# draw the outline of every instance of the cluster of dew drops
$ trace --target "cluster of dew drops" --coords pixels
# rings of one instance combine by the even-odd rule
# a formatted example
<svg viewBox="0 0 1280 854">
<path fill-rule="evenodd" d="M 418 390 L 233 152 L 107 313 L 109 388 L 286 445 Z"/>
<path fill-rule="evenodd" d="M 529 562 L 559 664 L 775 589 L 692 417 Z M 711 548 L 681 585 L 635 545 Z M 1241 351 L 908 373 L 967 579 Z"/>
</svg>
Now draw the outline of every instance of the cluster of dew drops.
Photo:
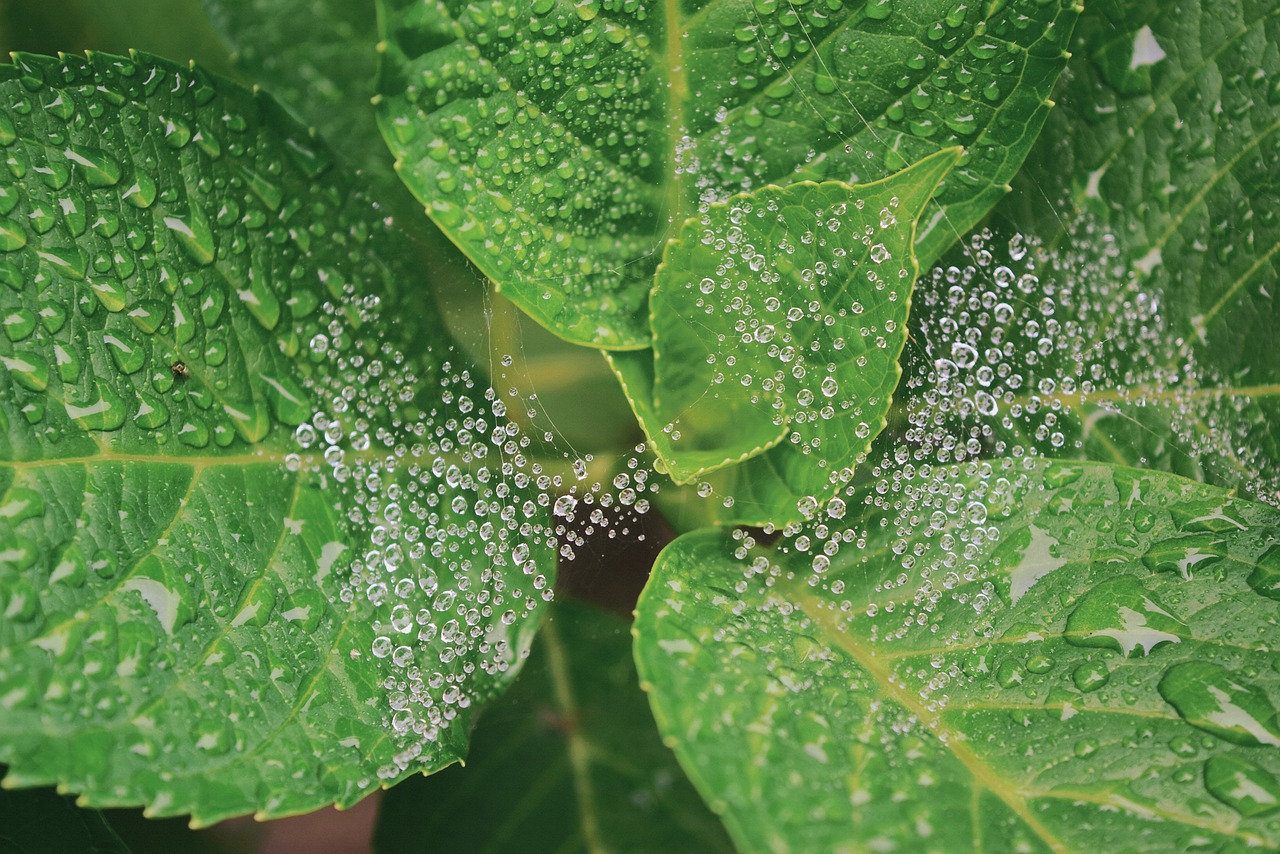
<svg viewBox="0 0 1280 854">
<path fill-rule="evenodd" d="M 591 477 L 592 456 L 542 456 L 557 437 L 549 430 L 538 441 L 512 417 L 516 406 L 525 425 L 538 425 L 537 401 L 511 386 L 504 395 L 452 358 L 442 360 L 432 406 L 414 405 L 424 380 L 411 361 L 388 343 L 369 349 L 357 343 L 362 330 L 385 330 L 384 307 L 376 296 L 358 297 L 352 288 L 347 300 L 321 306 L 328 321 L 309 341 L 312 359 L 329 367 L 307 380 L 312 398 L 328 404 L 295 430 L 296 450 L 285 458 L 291 470 L 313 465 L 337 494 L 350 526 L 366 535 L 362 552 L 352 556 L 340 597 L 347 604 L 363 597 L 372 608 L 375 636 L 369 648 L 351 650 L 352 658 L 369 656 L 381 663 L 387 722 L 397 738 L 398 755 L 378 773 L 388 780 L 431 758 L 428 749 L 464 710 L 498 692 L 494 685 L 527 654 L 530 627 L 521 627 L 554 597 L 550 572 L 556 560 L 572 560 L 592 536 L 645 538 L 638 524 L 658 486 L 640 448 L 613 464 L 608 484 Z M 507 355 L 493 385 L 505 379 L 515 359 Z"/>
<path fill-rule="evenodd" d="M 1077 457 L 1089 451 L 1089 429 L 1106 429 L 1109 420 L 1146 430 L 1134 409 L 1159 409 L 1167 441 L 1208 470 L 1231 452 L 1233 465 L 1245 464 L 1244 483 L 1265 485 L 1253 497 L 1276 501 L 1276 482 L 1249 441 L 1248 402 L 1194 392 L 1223 385 L 1221 378 L 1189 357 L 1156 299 L 1127 269 L 1110 237 L 1084 218 L 1072 224 L 1070 242 L 1051 252 L 1019 235 L 1007 241 L 980 232 L 966 247 L 969 264 L 935 268 L 917 285 L 920 301 L 899 393 L 907 427 L 877 447 L 863 477 L 828 502 L 802 501 L 806 521 L 785 527 L 771 547 L 791 559 L 775 560 L 755 531 L 735 531 L 735 556 L 742 565 L 734 620 L 718 631 L 718 640 L 753 642 L 767 626 L 786 625 L 801 636 L 812 632 L 811 611 L 797 607 L 796 582 L 818 589 L 833 625 L 848 628 L 855 620 L 871 642 L 899 646 L 888 651 L 892 682 L 911 693 L 928 715 L 963 700 L 963 686 L 988 683 L 1060 706 L 1063 722 L 1081 710 L 1027 679 L 1064 666 L 1032 643 L 1042 639 L 1032 608 L 1015 625 L 1030 647 L 1014 652 L 982 646 L 1010 622 L 1004 602 L 1017 602 L 1044 574 L 1068 562 L 1054 534 L 1071 530 L 1070 522 L 1044 532 L 1031 525 L 1017 566 L 989 560 L 1004 538 L 1005 519 L 1029 502 L 1064 512 L 1090 488 L 1068 496 L 1036 496 L 1079 476 L 1073 469 L 1043 470 L 1045 458 Z M 1187 659 L 1164 671 L 1156 691 L 1191 726 L 1237 744 L 1275 744 L 1275 720 L 1254 716 L 1250 698 L 1266 696 L 1254 670 Z M 1140 586 L 1128 594 L 1103 582 L 1083 593 L 1069 612 L 1080 635 L 1113 637 L 1126 667 L 1132 650 L 1181 639 L 1158 629 L 1160 619 L 1178 622 Z M 1274 802 L 1280 783 L 1271 772 L 1253 764 L 1224 786 L 1214 777 L 1224 760 L 1217 754 L 1204 763 L 1189 762 L 1171 774 L 1175 783 L 1203 782 L 1209 794 L 1248 819 L 1258 801 Z M 1179 531 L 1249 531 L 1217 498 L 1200 505 L 1186 487 L 1169 502 L 1191 521 L 1173 520 Z M 1151 528 L 1160 496 L 1143 496 L 1139 478 L 1116 472 L 1114 484 L 1128 500 L 1109 513 L 1128 514 L 1126 537 Z M 1069 669 L 1070 698 L 1116 685 L 1106 661 L 1088 658 Z M 923 716 L 875 703 L 880 725 L 899 734 L 919 731 Z M 1177 734 L 1168 748 L 1183 760 L 1213 747 L 1216 741 Z M 1182 578 L 1205 553 L 1172 539 Z M 1085 735 L 1069 748 L 1076 759 L 1092 755 L 1105 741 Z M 1207 696 L 1227 711 L 1195 719 Z M 1192 440 L 1206 424 L 1218 437 L 1212 445 Z M 1255 575 L 1241 580 L 1266 597 L 1274 596 Z M 1258 654 L 1269 648 L 1268 628 L 1258 627 Z M 1112 530 L 1110 517 L 1098 519 L 1095 533 Z M 1265 561 L 1275 559 L 1269 545 L 1255 543 Z M 1233 731 L 1214 724 L 1229 717 Z"/>
<path fill-rule="evenodd" d="M 869 224 L 843 239 L 863 244 L 870 261 L 862 264 L 834 235 L 847 228 L 849 217 L 866 207 L 866 199 L 816 209 L 814 227 L 782 237 L 774 248 L 786 267 L 755 246 L 761 231 L 784 224 L 783 201 L 775 193 L 732 202 L 726 211 L 727 228 L 720 234 L 705 214 L 697 240 L 718 253 L 720 261 L 711 276 L 689 283 L 691 311 L 730 316 L 734 334 L 722 336 L 716 350 L 706 356 L 711 391 L 740 389 L 780 427 L 787 428 L 785 442 L 802 455 L 820 455 L 824 439 L 831 431 L 847 431 L 861 441 L 872 435 L 874 417 L 863 409 L 869 398 L 873 404 L 892 389 L 889 371 L 867 372 L 875 351 L 888 351 L 903 328 L 894 317 L 873 320 L 890 303 L 905 304 L 910 272 L 900 258 L 895 261 L 881 233 L 897 224 L 899 198 L 890 196 L 878 212 L 879 228 Z M 683 438 L 679 416 L 662 427 L 674 443 Z M 697 485 L 697 495 L 706 499 L 716 493 L 712 484 L 705 481 Z M 847 478 L 849 469 L 843 467 L 829 476 L 834 483 Z M 854 295 L 846 300 L 842 288 L 852 280 Z M 734 505 L 733 495 L 718 496 L 726 508 Z M 762 300 L 753 296 L 763 286 L 768 294 Z M 849 381 L 857 376 L 863 387 Z"/>
<path fill-rule="evenodd" d="M 354 298 L 347 305 L 325 304 L 328 326 L 309 341 L 313 358 L 331 365 L 310 380 L 313 397 L 329 404 L 296 430 L 297 451 L 285 461 L 294 469 L 315 461 L 342 493 L 350 524 L 369 533 L 364 552 L 352 558 L 342 599 L 365 597 L 374 610 L 375 639 L 366 653 L 383 663 L 388 720 L 401 751 L 379 774 L 389 779 L 414 766 L 463 710 L 490 697 L 495 678 L 519 662 L 531 633 L 520 628 L 552 594 L 547 558 L 571 560 L 592 534 L 627 535 L 659 486 L 642 445 L 614 465 L 607 481 L 592 476 L 592 458 L 561 453 L 563 465 L 548 469 L 538 451 L 556 445 L 553 430 L 537 439 L 538 403 L 513 386 L 497 391 L 513 371 L 514 356 L 505 356 L 491 385 L 445 358 L 436 408 L 418 413 L 410 404 L 421 381 L 411 362 L 387 343 L 372 349 L 350 345 L 363 329 L 379 329 L 383 308 L 376 297 Z M 891 549 L 900 571 L 884 573 L 874 590 L 885 602 L 858 603 L 870 615 L 899 608 L 905 633 L 950 595 L 981 616 L 998 597 L 982 576 L 982 560 L 1000 539 L 991 487 L 1000 468 L 981 461 L 997 457 L 1029 460 L 1077 452 L 1083 443 L 1080 404 L 1118 388 L 1140 386 L 1164 397 L 1191 373 L 1164 373 L 1170 345 L 1162 330 L 1159 303 L 1121 273 L 1118 253 L 1107 237 L 1083 222 L 1068 248 L 1049 253 L 1020 235 L 1007 242 L 981 232 L 965 247 L 969 265 L 936 268 L 920 281 L 899 400 L 907 425 L 904 435 L 875 447 L 868 471 L 826 502 L 808 496 L 799 503 L 806 521 L 764 531 L 784 554 L 804 554 L 810 562 L 809 584 L 840 598 L 844 582 L 825 577 L 841 548 L 864 549 L 871 538 L 860 503 L 879 511 L 892 529 Z M 756 584 L 772 585 L 784 571 L 756 548 L 759 534 L 738 529 L 736 554 L 744 567 L 738 593 Z M 959 463 L 980 474 L 977 484 L 959 485 L 946 466 Z M 943 543 L 936 565 L 920 566 L 921 542 Z M 1134 365 L 1147 365 L 1147 375 L 1134 377 Z M 359 323 L 347 322 L 354 303 Z M 1187 421 L 1206 413 L 1185 411 Z"/>
<path fill-rule="evenodd" d="M 1264 466 L 1265 455 L 1248 442 L 1249 420 L 1239 417 L 1249 401 L 1229 395 L 1198 395 L 1195 391 L 1221 382 L 1213 372 L 1197 364 L 1179 339 L 1169 334 L 1158 296 L 1145 291 L 1124 263 L 1113 238 L 1084 215 L 1070 224 L 1064 245 L 1051 251 L 1021 234 L 1003 239 L 984 229 L 962 247 L 967 264 L 936 267 L 919 280 L 901 384 L 894 397 L 907 425 L 889 441 L 877 442 L 863 472 L 825 504 L 810 496 L 799 502 L 804 521 L 764 531 L 780 554 L 807 556 L 811 567 L 806 583 L 829 593 L 843 611 L 857 610 L 871 616 L 898 609 L 900 628 L 883 636 L 899 637 L 928 622 L 927 617 L 948 597 L 971 608 L 981 624 L 999 600 L 993 583 L 984 581 L 984 560 L 1001 540 L 997 509 L 1010 498 L 1002 493 L 1008 471 L 1035 466 L 1036 459 L 1081 457 L 1091 430 L 1106 431 L 1109 419 L 1139 432 L 1147 428 L 1132 413 L 1159 408 L 1176 450 L 1209 470 L 1223 464 L 1224 448 L 1250 467 L 1244 479 L 1263 500 L 1279 496 L 1276 477 Z M 887 528 L 890 555 L 874 554 L 868 570 L 880 578 L 869 601 L 841 601 L 845 583 L 827 577 L 839 552 L 851 547 L 854 558 L 886 533 L 866 525 L 864 516 Z M 761 551 L 757 533 L 736 531 L 736 556 L 745 566 L 738 593 L 760 583 L 770 587 L 787 573 Z M 961 484 L 952 465 L 975 477 Z M 940 558 L 929 544 L 942 543 Z"/>
</svg>

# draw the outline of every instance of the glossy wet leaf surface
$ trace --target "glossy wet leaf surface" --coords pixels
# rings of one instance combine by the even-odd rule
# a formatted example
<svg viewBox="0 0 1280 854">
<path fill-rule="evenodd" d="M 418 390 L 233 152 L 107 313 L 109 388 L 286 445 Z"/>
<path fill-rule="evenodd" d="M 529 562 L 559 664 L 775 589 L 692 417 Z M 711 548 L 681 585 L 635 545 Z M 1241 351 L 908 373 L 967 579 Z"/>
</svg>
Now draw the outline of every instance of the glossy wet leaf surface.
<svg viewBox="0 0 1280 854">
<path fill-rule="evenodd" d="M 510 692 L 484 710 L 465 768 L 452 768 L 431 777 L 409 779 L 385 795 L 381 804 L 376 849 L 381 854 L 439 851 L 522 852 L 604 851 L 725 852 L 733 850 L 718 818 L 707 810 L 658 735 L 635 673 L 627 621 L 584 604 L 558 600 L 535 642 L 531 658 Z"/>
<path fill-rule="evenodd" d="M 897 473 L 882 486 L 851 494 L 848 518 L 785 536 L 769 549 L 753 548 L 746 535 L 705 531 L 684 536 L 665 550 L 639 606 L 636 653 L 660 727 L 704 796 L 720 811 L 741 850 L 804 851 L 839 849 L 1081 851 L 1241 850 L 1279 844 L 1280 778 L 1275 572 L 1280 566 L 1280 513 L 1171 475 L 1100 465 L 1011 460 Z"/>
<path fill-rule="evenodd" d="M 268 818 L 355 801 L 377 786 L 458 760 L 475 710 L 509 682 L 526 650 L 552 569 L 542 506 L 509 478 L 521 464 L 519 438 L 501 416 L 502 405 L 459 365 L 419 295 L 425 287 L 393 234 L 319 144 L 264 97 L 164 60 L 96 54 L 89 58 L 20 56 L 16 66 L 0 66 L 0 228 L 5 240 L 0 256 L 0 489 L 0 758 L 11 766 L 6 785 L 60 784 L 95 806 L 143 804 L 156 816 L 190 813 L 198 824 L 249 811 Z M 496 444 L 512 469 L 494 468 L 485 459 Z"/>
<path fill-rule="evenodd" d="M 649 344 L 646 300 L 665 240 L 704 205 L 765 186 L 804 180 L 863 183 L 883 178 L 947 146 L 964 145 L 969 153 L 925 215 L 919 238 L 927 264 L 1002 196 L 1040 129 L 1077 12 L 1072 2 L 1022 0 L 985 7 L 948 2 L 787 4 L 767 0 L 661 4 L 554 0 L 522 4 L 389 0 L 381 8 L 385 51 L 380 73 L 380 122 L 406 182 L 445 231 L 512 300 L 549 328 L 572 341 L 615 349 L 641 349 Z"/>
<path fill-rule="evenodd" d="M 815 508 L 848 476 L 882 428 L 899 375 L 898 358 L 903 346 L 917 268 L 913 240 L 920 212 L 961 153 L 942 152 L 884 181 L 863 185 L 801 183 L 739 196 L 689 221 L 668 247 L 657 276 L 651 307 L 655 338 L 651 364 L 649 351 L 613 354 L 610 358 L 657 453 L 676 482 L 686 483 L 703 474 L 764 455 L 769 460 L 751 467 L 749 476 L 764 482 L 771 471 L 781 493 L 763 506 L 749 500 L 737 511 L 781 522 L 798 515 L 801 500 Z"/>
<path fill-rule="evenodd" d="M 1070 78 L 1055 96 L 1059 103 L 1019 185 L 1024 204 L 1008 211 L 1024 229 L 1032 225 L 1053 247 L 1068 242 L 1049 202 L 1067 198 L 1059 213 L 1068 223 L 1078 210 L 1114 234 L 1122 260 L 1161 304 L 1164 347 L 1150 362 L 1133 361 L 1131 380 L 1085 397 L 1079 408 L 1095 427 L 1090 450 L 1096 455 L 1180 470 L 1225 486 L 1239 486 L 1274 503 L 1280 496 L 1274 473 L 1280 450 L 1280 351 L 1267 343 L 1280 339 L 1280 305 L 1275 288 L 1280 231 L 1275 200 L 1278 187 L 1274 164 L 1280 152 L 1280 52 L 1280 9 L 1266 0 L 1183 0 L 1161 3 L 1102 0 L 1088 5 L 1073 50 Z"/>
</svg>

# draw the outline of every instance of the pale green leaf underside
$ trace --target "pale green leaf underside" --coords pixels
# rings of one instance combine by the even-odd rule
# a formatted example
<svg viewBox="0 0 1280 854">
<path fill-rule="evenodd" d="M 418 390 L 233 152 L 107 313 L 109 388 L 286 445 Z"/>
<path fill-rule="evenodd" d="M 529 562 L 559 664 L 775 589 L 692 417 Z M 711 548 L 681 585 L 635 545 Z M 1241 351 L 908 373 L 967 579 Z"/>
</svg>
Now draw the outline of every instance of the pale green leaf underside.
<svg viewBox="0 0 1280 854">
<path fill-rule="evenodd" d="M 474 422 L 450 435 L 439 426 L 462 411 L 484 420 L 487 405 L 445 360 L 451 351 L 423 303 L 413 308 L 414 274 L 398 240 L 315 141 L 262 96 L 161 59 L 96 55 L 87 58 L 19 56 L 17 66 L 0 66 L 0 280 L 0 426 L 0 760 L 12 766 L 5 785 L 58 784 L 96 806 L 145 804 L 156 816 L 190 813 L 197 824 L 252 810 L 266 818 L 352 802 L 383 783 L 458 760 L 474 710 L 511 680 L 536 621 L 533 564 L 553 566 L 537 518 L 504 517 L 478 469 L 490 436 Z M 434 684 L 416 688 L 393 730 L 391 692 L 416 663 Z M 381 659 L 374 638 L 389 634 L 409 649 Z"/>
<path fill-rule="evenodd" d="M 941 189 L 918 234 L 921 256 L 928 264 L 1000 199 L 1040 130 L 1078 10 L 1071 0 L 1019 0 L 986 6 L 938 0 L 802 5 L 763 0 L 647 3 L 551 0 L 515 4 L 453 0 L 384 0 L 379 120 L 406 182 L 445 231 L 509 297 L 540 322 L 570 341 L 613 349 L 641 349 L 649 345 L 646 301 L 665 239 L 704 204 L 764 186 L 804 180 L 864 183 L 887 176 L 942 148 L 963 144 L 969 154 Z"/>
<path fill-rule="evenodd" d="M 373 0 L 200 0 L 229 44 L 235 64 L 305 122 L 351 164 L 378 178 L 391 175 L 391 158 L 381 141 L 371 103 L 376 62 L 376 26 Z"/>
<path fill-rule="evenodd" d="M 1269 0 L 1169 0 L 1154 3 L 1101 0 L 1088 4 L 1073 51 L 1070 78 L 1056 96 L 1060 103 L 1031 159 L 1019 194 L 1031 208 L 1013 207 L 1009 212 L 1024 229 L 1034 221 L 1041 236 L 1053 239 L 1060 223 L 1024 213 L 1064 196 L 1115 234 L 1123 255 L 1146 289 L 1160 296 L 1167 350 L 1155 365 L 1133 364 L 1135 382 L 1077 402 L 1082 415 L 1094 426 L 1088 451 L 1096 455 L 1186 470 L 1205 479 L 1280 500 L 1273 469 L 1280 458 L 1280 350 L 1280 302 L 1277 292 L 1280 240 L 1275 163 L 1280 154 L 1280 7 Z M 1188 423 L 1204 442 L 1171 440 L 1170 421 Z M 1108 417 L 1097 408 L 1118 402 L 1124 416 Z M 1179 377 L 1173 384 L 1153 380 L 1156 373 Z M 1124 401 L 1145 398 L 1141 409 Z M 1256 450 L 1261 457 L 1241 456 L 1242 450 Z"/>
<path fill-rule="evenodd" d="M 765 568 L 734 556 L 734 539 L 711 530 L 684 536 L 665 551 L 638 608 L 636 657 L 662 731 L 744 851 L 928 850 L 947 851 L 1134 851 L 1231 850 L 1280 844 L 1275 815 L 1280 808 L 1280 676 L 1274 666 L 1280 574 L 1280 513 L 1170 475 L 1100 465 L 1008 461 L 906 476 L 905 489 L 918 498 L 902 511 L 867 505 L 851 527 L 869 542 L 845 547 L 827 572 L 814 573 L 814 556 L 776 546 Z M 926 539 L 912 515 L 946 514 Z M 977 546 L 961 557 L 952 537 Z M 889 549 L 896 528 L 905 545 Z"/>
<path fill-rule="evenodd" d="M 510 692 L 487 708 L 475 731 L 466 766 L 398 784 L 380 803 L 376 847 L 379 854 L 424 854 L 442 851 L 465 851 L 480 854 L 551 854 L 570 851 L 646 851 L 695 854 L 733 851 L 720 820 L 705 807 L 658 736 L 645 696 L 639 688 L 632 658 L 628 621 L 571 600 L 557 600 L 535 642 L 530 659 Z"/>
<path fill-rule="evenodd" d="M 916 222 L 935 188 L 960 156 L 953 150 L 940 152 L 885 180 L 863 185 L 797 183 L 786 188 L 768 187 L 712 207 L 688 223 L 666 247 L 651 301 L 654 342 L 652 367 L 645 372 L 646 352 L 614 354 L 612 358 L 654 448 L 676 482 L 685 483 L 711 471 L 765 454 L 793 497 L 771 511 L 776 522 L 796 515 L 796 501 L 805 495 L 819 502 L 849 473 L 883 427 L 899 371 L 917 266 L 913 250 Z M 652 405 L 634 404 L 652 374 Z"/>
</svg>

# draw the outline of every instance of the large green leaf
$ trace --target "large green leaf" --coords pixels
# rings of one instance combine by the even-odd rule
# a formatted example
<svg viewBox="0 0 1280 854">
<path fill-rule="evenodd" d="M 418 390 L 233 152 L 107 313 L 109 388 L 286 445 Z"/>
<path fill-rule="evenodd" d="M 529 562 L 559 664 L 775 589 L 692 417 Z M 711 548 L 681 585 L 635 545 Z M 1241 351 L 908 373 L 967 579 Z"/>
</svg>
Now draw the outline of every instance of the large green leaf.
<svg viewBox="0 0 1280 854">
<path fill-rule="evenodd" d="M 510 692 L 484 711 L 465 766 L 403 782 L 382 798 L 376 844 L 380 854 L 438 851 L 505 852 L 624 851 L 705 852 L 733 850 L 718 819 L 706 809 L 657 733 L 635 673 L 627 621 L 570 600 L 556 604 L 535 643 L 531 659 Z"/>
<path fill-rule="evenodd" d="M 72 798 L 61 795 L 50 789 L 18 791 L 0 790 L 0 850 L 8 854 L 129 854 L 129 848 L 110 827 L 100 812 L 77 808 Z"/>
<path fill-rule="evenodd" d="M 1277 601 L 1280 597 L 1280 512 L 1171 475 L 1103 465 L 1009 460 L 905 471 L 849 496 L 850 520 L 811 527 L 762 551 L 743 533 L 700 532 L 684 536 L 666 549 L 638 607 L 636 656 L 662 732 L 743 850 L 1124 851 L 1239 850 L 1280 845 L 1280 742 Z"/>
<path fill-rule="evenodd" d="M 87 58 L 22 56 L 0 70 L 0 237 L 0 317 L 0 490 L 0 760 L 11 764 L 6 786 L 57 783 L 94 806 L 145 804 L 155 816 L 190 812 L 197 824 L 252 810 L 265 818 L 355 801 L 381 784 L 457 761 L 476 708 L 512 680 L 536 624 L 553 554 L 542 501 L 526 494 L 522 441 L 502 416 L 503 405 L 457 365 L 426 306 L 412 258 L 319 144 L 263 96 L 158 59 L 94 54 Z"/>
<path fill-rule="evenodd" d="M 1269 0 L 1100 0 L 1087 6 L 1060 101 L 1008 212 L 1022 228 L 1036 231 L 1055 249 L 1073 239 L 1100 241 L 1077 226 L 1076 215 L 1115 235 L 1116 245 L 1142 289 L 1159 299 L 1158 345 L 1121 360 L 1127 379 L 1068 401 L 1091 425 L 1090 453 L 1188 469 L 1213 482 L 1242 487 L 1273 502 L 1280 501 L 1280 349 L 1266 343 L 1280 339 L 1280 305 L 1276 285 L 1280 244 L 1280 182 L 1275 165 L 1280 155 L 1280 7 Z M 1045 204 L 1066 197 L 1065 211 Z"/>
<path fill-rule="evenodd" d="M 898 358 L 904 344 L 917 267 L 913 242 L 917 220 L 933 192 L 959 156 L 959 151 L 942 151 L 885 180 L 855 187 L 834 182 L 771 187 L 712 206 L 668 243 L 651 302 L 654 350 L 610 355 L 652 445 L 675 481 L 685 484 L 706 473 L 766 454 L 768 463 L 753 465 L 749 478 L 780 483 L 772 507 L 752 509 L 777 522 L 798 514 L 800 502 L 813 509 L 847 479 L 883 426 L 900 373 Z"/>
<path fill-rule="evenodd" d="M 642 349 L 650 343 L 645 304 L 662 246 L 701 206 L 767 185 L 800 180 L 866 182 L 887 176 L 941 148 L 962 144 L 969 152 L 925 216 L 919 239 L 927 263 L 980 218 L 1003 193 L 1041 129 L 1078 9 L 1071 0 L 1020 0 L 982 5 L 943 1 L 798 4 L 761 0 L 647 3 L 549 0 L 523 4 L 453 0 L 384 0 L 381 17 L 385 48 L 380 74 L 380 122 L 406 182 L 437 221 L 507 295 L 537 320 L 571 341 L 614 349 Z"/>
</svg>

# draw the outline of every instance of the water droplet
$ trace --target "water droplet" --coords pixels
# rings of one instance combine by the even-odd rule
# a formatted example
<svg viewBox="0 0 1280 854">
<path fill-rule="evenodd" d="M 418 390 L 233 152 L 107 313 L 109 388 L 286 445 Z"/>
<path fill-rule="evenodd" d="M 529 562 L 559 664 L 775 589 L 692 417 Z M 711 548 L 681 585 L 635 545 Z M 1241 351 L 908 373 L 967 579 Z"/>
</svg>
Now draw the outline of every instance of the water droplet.
<svg viewBox="0 0 1280 854">
<path fill-rule="evenodd" d="M 1155 600 L 1138 580 L 1129 576 L 1119 576 L 1098 584 L 1082 597 L 1068 617 L 1066 628 L 1067 641 L 1077 646 L 1111 648 L 1129 656 L 1140 650 L 1142 655 L 1150 655 L 1153 649 L 1163 644 L 1180 643 L 1187 630 L 1186 626 Z"/>
<path fill-rule="evenodd" d="M 1143 558 L 1144 565 L 1153 572 L 1171 572 L 1186 580 L 1191 580 L 1193 575 L 1202 573 L 1219 564 L 1225 555 L 1226 542 L 1211 534 L 1157 541 L 1152 544 Z"/>
<path fill-rule="evenodd" d="M 1247 579 L 1247 583 L 1256 593 L 1274 600 L 1280 601 L 1280 546 L 1273 546 L 1258 559 L 1256 566 Z"/>
<path fill-rule="evenodd" d="M 1189 724 L 1232 743 L 1245 746 L 1280 746 L 1280 727 L 1277 723 L 1277 713 L 1265 692 L 1219 665 L 1202 661 L 1179 663 L 1167 670 L 1158 685 L 1159 693 Z"/>
<path fill-rule="evenodd" d="M 157 185 L 149 176 L 142 174 L 135 174 L 134 183 L 123 191 L 122 196 L 125 201 L 134 207 L 141 209 L 149 208 L 156 200 L 158 193 Z"/>
<path fill-rule="evenodd" d="M 893 0 L 868 0 L 864 10 L 867 17 L 873 20 L 882 20 L 889 17 L 893 10 Z"/>
<path fill-rule="evenodd" d="M 1108 682 L 1111 673 L 1103 662 L 1086 662 L 1077 666 L 1072 673 L 1072 680 L 1076 687 L 1083 692 L 1090 692 L 1102 687 Z"/>
<path fill-rule="evenodd" d="M 19 250 L 27 244 L 27 238 L 20 226 L 6 219 L 0 219 L 0 251 L 9 252 Z"/>
<path fill-rule="evenodd" d="M 80 147 L 76 149 L 68 148 L 63 151 L 66 159 L 79 167 L 87 184 L 94 187 L 106 187 L 113 186 L 119 182 L 122 176 L 121 166 L 115 158 L 103 151 L 86 147 Z"/>
<path fill-rule="evenodd" d="M 133 374 L 142 368 L 146 360 L 145 351 L 129 336 L 121 331 L 114 334 L 103 334 L 102 342 L 110 353 L 118 369 L 125 374 Z"/>
<path fill-rule="evenodd" d="M 0 361 L 18 384 L 32 391 L 43 391 L 47 388 L 49 371 L 47 362 L 37 355 L 29 353 L 10 357 L 0 356 Z"/>
<path fill-rule="evenodd" d="M 1215 797 L 1246 817 L 1252 817 L 1270 814 L 1280 808 L 1280 784 L 1274 775 L 1238 754 L 1221 754 L 1211 757 L 1205 764 L 1205 787 Z"/>
<path fill-rule="evenodd" d="M 213 233 L 207 221 L 198 208 L 193 207 L 190 213 L 184 218 L 169 216 L 163 217 L 163 223 L 174 235 L 191 260 L 202 266 L 211 264 L 215 258 L 216 246 Z"/>
<path fill-rule="evenodd" d="M 93 383 L 93 395 L 81 404 L 67 402 L 65 406 L 66 414 L 86 430 L 112 431 L 120 428 L 124 423 L 126 415 L 124 403 L 111 384 L 95 379 Z"/>
</svg>

